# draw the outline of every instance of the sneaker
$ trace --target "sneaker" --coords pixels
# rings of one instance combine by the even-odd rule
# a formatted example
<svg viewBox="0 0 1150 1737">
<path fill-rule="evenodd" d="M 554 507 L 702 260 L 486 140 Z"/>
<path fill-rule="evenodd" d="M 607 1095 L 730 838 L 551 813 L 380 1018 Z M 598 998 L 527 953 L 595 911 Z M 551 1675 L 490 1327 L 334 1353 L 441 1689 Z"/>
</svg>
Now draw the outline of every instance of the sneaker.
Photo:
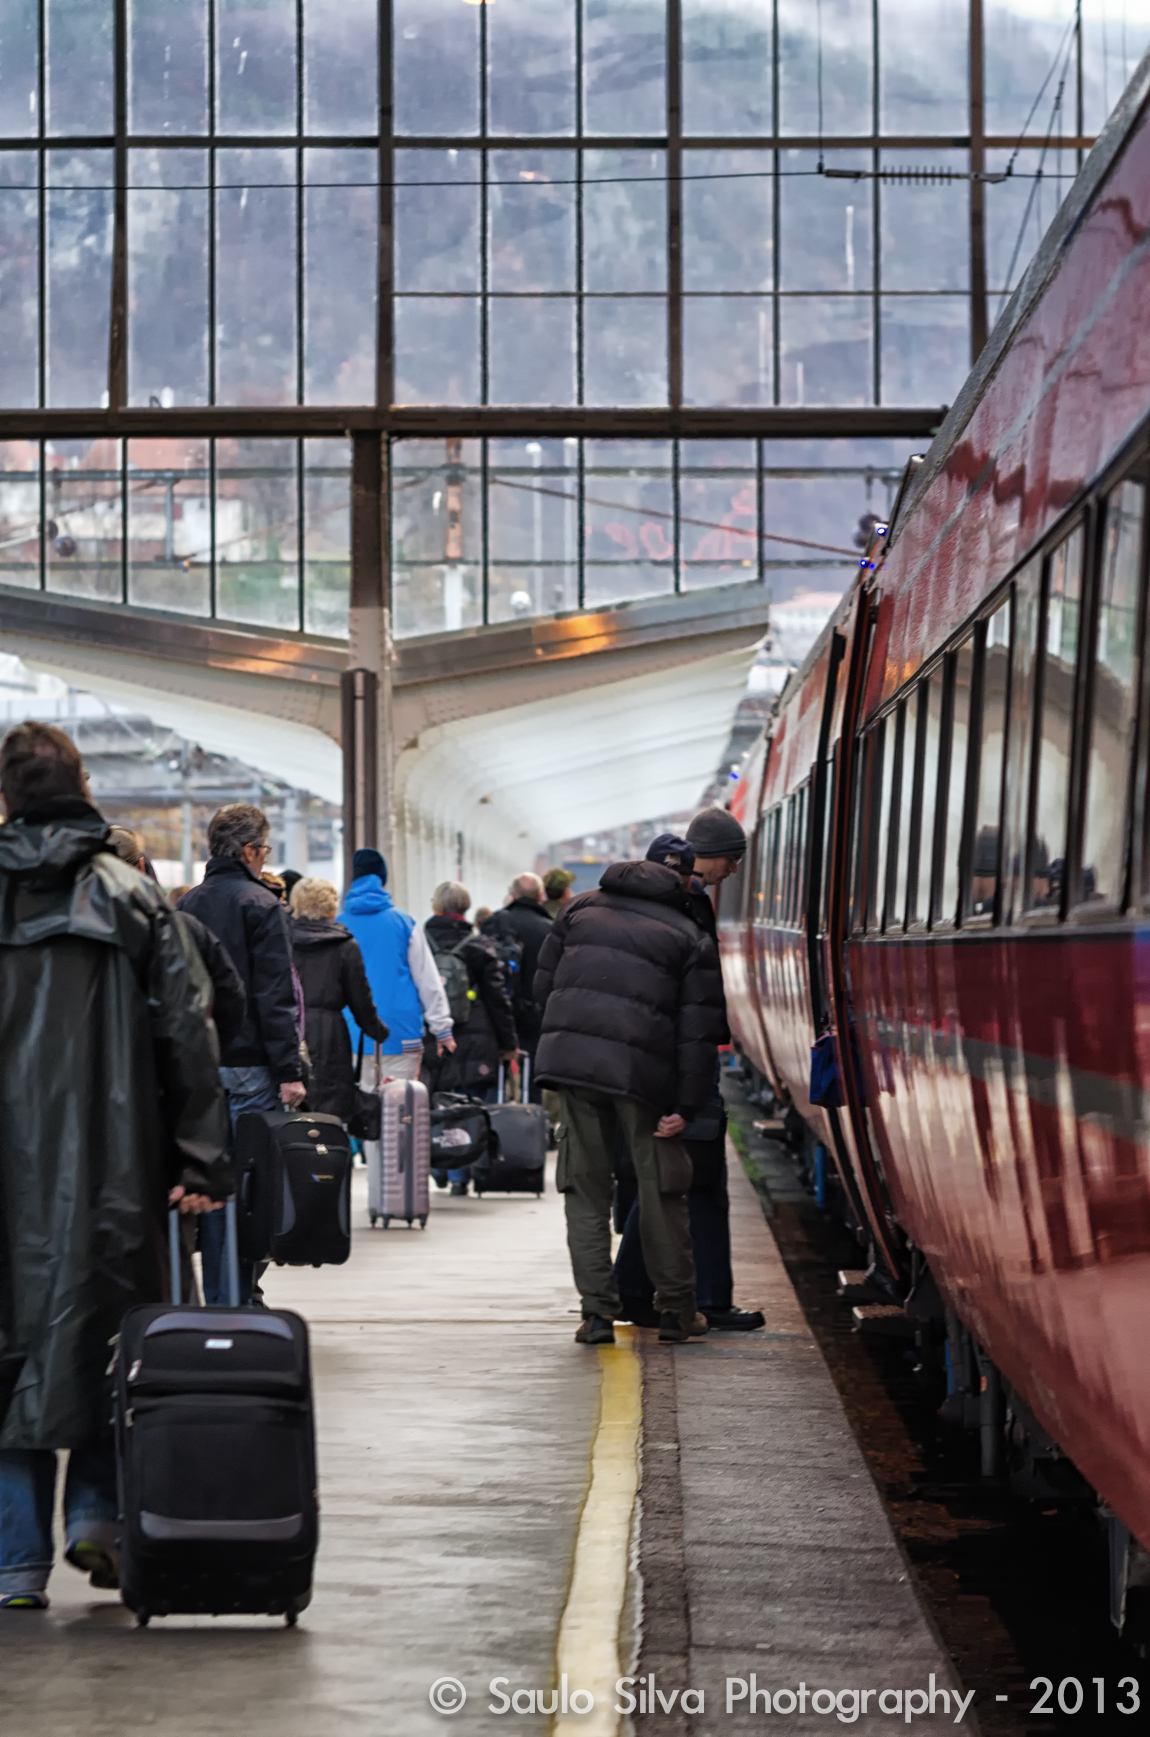
<svg viewBox="0 0 1150 1737">
<path fill-rule="evenodd" d="M 119 1576 L 119 1550 L 113 1545 L 106 1546 L 90 1540 L 80 1539 L 69 1544 L 65 1552 L 65 1559 L 80 1572 L 89 1574 L 90 1585 L 99 1590 L 118 1590 L 120 1585 Z"/>
<path fill-rule="evenodd" d="M 45 1592 L 19 1592 L 8 1594 L 0 1594 L 0 1610 L 46 1610 L 49 1606 L 49 1598 Z"/>
<path fill-rule="evenodd" d="M 467 1183 L 457 1183 L 452 1183 L 449 1194 L 453 1197 L 464 1197 L 468 1196 L 469 1190 Z"/>
<path fill-rule="evenodd" d="M 692 1337 L 701 1337 L 709 1331 L 709 1323 L 705 1315 L 696 1312 L 692 1318 L 686 1318 L 673 1311 L 662 1311 L 659 1321 L 659 1338 L 660 1342 L 681 1343 Z"/>
<path fill-rule="evenodd" d="M 602 1316 L 593 1314 L 584 1317 L 575 1335 L 575 1341 L 581 1344 L 598 1345 L 615 1344 L 614 1328 L 612 1321 Z"/>
<path fill-rule="evenodd" d="M 711 1329 L 721 1331 L 750 1331 L 765 1328 L 765 1317 L 762 1311 L 757 1310 L 751 1311 L 731 1307 L 726 1309 L 703 1309 L 704 1313 Z"/>
</svg>

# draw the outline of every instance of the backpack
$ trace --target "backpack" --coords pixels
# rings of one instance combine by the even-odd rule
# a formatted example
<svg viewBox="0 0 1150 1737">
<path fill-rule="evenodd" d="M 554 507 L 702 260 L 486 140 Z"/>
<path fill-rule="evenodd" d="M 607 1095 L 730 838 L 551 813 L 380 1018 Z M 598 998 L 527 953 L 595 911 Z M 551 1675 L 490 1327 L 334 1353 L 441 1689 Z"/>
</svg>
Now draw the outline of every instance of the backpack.
<svg viewBox="0 0 1150 1737">
<path fill-rule="evenodd" d="M 467 966 L 458 949 L 440 951 L 432 945 L 432 951 L 444 988 L 455 1030 L 468 1022 L 475 994 L 471 987 L 470 976 Z"/>
<path fill-rule="evenodd" d="M 523 988 L 521 969 L 524 946 L 501 926 L 498 920 L 501 913 L 497 914 L 483 926 L 480 932 L 493 949 L 503 965 L 508 992 L 514 1005 L 518 1006 L 522 998 Z"/>
</svg>

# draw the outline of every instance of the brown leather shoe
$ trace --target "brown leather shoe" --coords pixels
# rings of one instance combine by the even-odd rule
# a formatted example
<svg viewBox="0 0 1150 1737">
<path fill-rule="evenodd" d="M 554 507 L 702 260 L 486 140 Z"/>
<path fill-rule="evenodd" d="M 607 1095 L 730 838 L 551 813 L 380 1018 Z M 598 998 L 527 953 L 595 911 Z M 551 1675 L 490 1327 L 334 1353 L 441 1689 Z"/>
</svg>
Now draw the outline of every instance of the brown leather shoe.
<svg viewBox="0 0 1150 1737">
<path fill-rule="evenodd" d="M 663 1311 L 660 1316 L 659 1341 L 669 1343 L 681 1343 L 692 1337 L 702 1336 L 709 1331 L 709 1324 L 705 1316 L 697 1312 L 691 1317 L 681 1316 L 673 1311 Z"/>
<path fill-rule="evenodd" d="M 615 1339 L 613 1323 L 607 1318 L 594 1314 L 584 1318 L 575 1335 L 576 1343 L 594 1345 L 615 1344 Z"/>
</svg>

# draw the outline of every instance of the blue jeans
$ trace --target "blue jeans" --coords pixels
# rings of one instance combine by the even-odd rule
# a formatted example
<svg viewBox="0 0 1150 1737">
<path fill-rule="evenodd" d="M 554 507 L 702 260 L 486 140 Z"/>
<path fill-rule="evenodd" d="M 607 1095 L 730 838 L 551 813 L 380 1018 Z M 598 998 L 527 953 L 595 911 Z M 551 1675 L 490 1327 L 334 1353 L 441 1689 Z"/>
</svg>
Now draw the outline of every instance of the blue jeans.
<svg viewBox="0 0 1150 1737">
<path fill-rule="evenodd" d="M 273 1110 L 280 1107 L 279 1090 L 268 1067 L 221 1067 L 219 1076 L 228 1098 L 232 1154 L 237 1119 L 243 1112 Z M 225 1213 L 221 1210 L 200 1217 L 200 1244 L 205 1302 L 209 1305 L 225 1305 L 229 1302 L 225 1266 Z M 240 1260 L 239 1290 L 241 1303 L 251 1302 L 254 1275 L 252 1262 Z"/>
<path fill-rule="evenodd" d="M 0 1595 L 41 1592 L 46 1588 L 53 1563 L 53 1514 L 58 1461 L 54 1449 L 0 1449 Z M 114 1445 L 108 1437 L 70 1452 L 64 1488 L 65 1535 L 69 1545 L 82 1539 L 106 1546 L 116 1544 L 119 1532 Z"/>
</svg>

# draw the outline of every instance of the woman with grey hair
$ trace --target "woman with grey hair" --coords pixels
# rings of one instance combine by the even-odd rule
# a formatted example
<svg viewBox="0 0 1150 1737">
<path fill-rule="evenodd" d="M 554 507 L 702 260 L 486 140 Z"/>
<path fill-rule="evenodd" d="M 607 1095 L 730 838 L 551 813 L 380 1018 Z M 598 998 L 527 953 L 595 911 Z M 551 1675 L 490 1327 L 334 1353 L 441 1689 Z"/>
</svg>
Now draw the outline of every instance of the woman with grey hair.
<svg viewBox="0 0 1150 1737">
<path fill-rule="evenodd" d="M 311 1109 L 348 1120 L 355 1106 L 354 1068 L 349 1031 L 343 1013 L 348 1007 L 366 1038 L 383 1043 L 390 1033 L 376 1010 L 359 945 L 349 930 L 335 920 L 339 900 L 335 885 L 318 878 L 301 878 L 292 888 L 290 900 L 294 962 L 302 985 L 306 1016 L 305 1038 L 311 1065 L 307 1099 Z"/>
</svg>

